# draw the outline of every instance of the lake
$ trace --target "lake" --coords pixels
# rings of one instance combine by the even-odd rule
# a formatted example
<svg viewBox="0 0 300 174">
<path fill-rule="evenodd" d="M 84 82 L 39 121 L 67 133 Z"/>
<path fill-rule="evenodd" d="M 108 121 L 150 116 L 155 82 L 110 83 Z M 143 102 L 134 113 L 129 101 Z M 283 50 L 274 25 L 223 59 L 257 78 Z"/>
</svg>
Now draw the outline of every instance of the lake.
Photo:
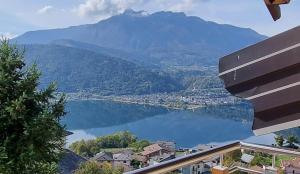
<svg viewBox="0 0 300 174">
<path fill-rule="evenodd" d="M 115 132 L 128 130 L 141 139 L 146 139 L 152 141 L 162 140 L 175 141 L 178 147 L 192 147 L 201 144 L 217 144 L 237 140 L 252 139 L 257 140 L 257 137 L 253 137 L 251 129 L 253 111 L 248 106 L 244 105 L 233 106 L 231 105 L 210 107 L 199 109 L 193 111 L 171 110 L 161 107 L 148 106 L 133 104 L 116 103 L 108 101 L 89 101 L 69 101 L 66 109 L 68 113 L 61 123 L 66 124 L 68 130 L 75 134 L 67 137 L 67 144 L 83 139 L 89 139 L 104 135 L 111 134 Z M 273 139 L 269 137 L 262 139 L 270 141 Z"/>
</svg>

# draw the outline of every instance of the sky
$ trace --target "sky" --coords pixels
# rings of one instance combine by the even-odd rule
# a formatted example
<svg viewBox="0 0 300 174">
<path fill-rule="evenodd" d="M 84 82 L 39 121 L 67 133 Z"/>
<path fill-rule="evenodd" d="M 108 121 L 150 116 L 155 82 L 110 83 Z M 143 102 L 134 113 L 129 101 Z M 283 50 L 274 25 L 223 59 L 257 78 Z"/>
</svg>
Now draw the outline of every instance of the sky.
<svg viewBox="0 0 300 174">
<path fill-rule="evenodd" d="M 297 26 L 300 24 L 300 0 L 291 0 L 291 4 L 282 6 L 282 18 L 275 22 L 273 21 L 264 4 L 263 0 L 0 0 L 0 35 L 11 38 L 15 37 L 24 33 L 24 32 L 42 29 L 61 28 L 82 24 L 95 23 L 108 17 L 122 13 L 127 9 L 132 9 L 138 11 L 143 10 L 150 14 L 159 11 L 165 11 L 184 12 L 189 16 L 197 16 L 203 19 L 223 24 L 229 24 L 241 27 L 254 29 L 255 31 L 268 36 L 272 36 L 279 33 Z"/>
</svg>

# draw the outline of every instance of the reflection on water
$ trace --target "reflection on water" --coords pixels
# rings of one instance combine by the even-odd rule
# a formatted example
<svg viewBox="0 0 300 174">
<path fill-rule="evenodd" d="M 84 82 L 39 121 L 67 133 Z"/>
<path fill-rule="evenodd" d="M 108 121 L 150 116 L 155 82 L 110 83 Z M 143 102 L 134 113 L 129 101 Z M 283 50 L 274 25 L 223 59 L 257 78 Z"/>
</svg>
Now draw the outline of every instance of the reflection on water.
<svg viewBox="0 0 300 174">
<path fill-rule="evenodd" d="M 66 109 L 68 113 L 64 120 L 62 122 L 67 125 L 68 130 L 87 129 L 103 127 L 109 127 L 123 124 L 132 122 L 150 117 L 161 114 L 164 114 L 168 112 L 167 109 L 159 107 L 153 107 L 131 104 L 126 104 L 116 103 L 108 101 L 71 101 L 67 103 L 67 107 Z"/>
<path fill-rule="evenodd" d="M 179 147 L 190 147 L 202 143 L 221 142 L 244 139 L 253 135 L 251 131 L 251 115 L 252 111 L 245 106 L 241 106 L 237 107 L 229 106 L 210 107 L 192 112 L 190 111 L 179 111 L 169 110 L 159 107 L 153 107 L 138 105 L 116 103 L 104 101 L 74 101 L 68 103 L 68 108 L 69 114 L 63 121 L 67 126 L 74 134 L 68 137 L 68 143 L 82 139 L 89 139 L 94 137 L 113 133 L 117 131 L 128 130 L 142 139 L 147 139 L 152 141 L 159 140 L 168 140 L 175 141 Z"/>
</svg>

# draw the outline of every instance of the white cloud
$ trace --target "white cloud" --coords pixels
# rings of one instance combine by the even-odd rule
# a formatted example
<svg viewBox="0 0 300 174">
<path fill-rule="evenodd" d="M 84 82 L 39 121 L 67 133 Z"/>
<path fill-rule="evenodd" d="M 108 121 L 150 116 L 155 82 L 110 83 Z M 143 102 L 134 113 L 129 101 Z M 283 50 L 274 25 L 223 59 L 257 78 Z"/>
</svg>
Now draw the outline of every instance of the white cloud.
<svg viewBox="0 0 300 174">
<path fill-rule="evenodd" d="M 37 11 L 38 14 L 44 14 L 48 13 L 54 9 L 53 6 L 49 5 L 46 6 L 42 8 Z"/>
<path fill-rule="evenodd" d="M 86 0 L 86 2 L 84 3 L 79 5 L 75 10 L 79 16 L 84 17 L 93 17 L 99 19 L 107 18 L 108 17 L 121 13 L 125 10 L 132 7 L 133 6 L 138 4 L 142 4 L 145 0 Z"/>
<path fill-rule="evenodd" d="M 15 37 L 17 37 L 17 35 L 9 32 L 7 32 L 1 33 L 0 31 L 0 38 L 4 38 L 11 39 Z"/>
<path fill-rule="evenodd" d="M 173 11 L 182 11 L 186 12 L 191 10 L 194 9 L 196 8 L 194 7 L 198 7 L 196 6 L 202 3 L 210 1 L 208 0 L 181 0 L 176 3 L 172 4 L 170 8 L 169 9 Z"/>
</svg>

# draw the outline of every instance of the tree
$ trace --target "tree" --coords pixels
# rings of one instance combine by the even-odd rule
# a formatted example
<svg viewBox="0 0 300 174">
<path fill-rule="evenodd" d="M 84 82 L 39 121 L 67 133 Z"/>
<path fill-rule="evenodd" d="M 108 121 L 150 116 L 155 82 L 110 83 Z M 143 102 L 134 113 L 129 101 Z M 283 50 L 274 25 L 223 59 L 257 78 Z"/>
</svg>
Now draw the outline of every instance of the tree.
<svg viewBox="0 0 300 174">
<path fill-rule="evenodd" d="M 106 162 L 105 161 L 102 165 L 102 168 L 103 174 L 122 174 L 124 171 L 122 167 L 112 167 L 112 165 L 110 163 Z"/>
<path fill-rule="evenodd" d="M 149 146 L 151 143 L 149 141 L 145 140 L 139 140 L 141 141 L 137 141 L 129 145 L 131 146 L 128 146 L 134 149 L 134 151 L 139 152 L 143 151 L 144 147 Z"/>
<path fill-rule="evenodd" d="M 141 162 L 135 159 L 133 159 L 130 164 L 132 166 L 136 169 L 140 168 L 141 164 L 142 166 Z"/>
<path fill-rule="evenodd" d="M 293 135 L 289 135 L 287 138 L 287 142 L 289 146 L 290 147 L 294 148 L 295 147 L 294 143 L 298 143 L 298 141 L 297 137 Z"/>
<path fill-rule="evenodd" d="M 103 174 L 102 168 L 101 167 L 97 162 L 93 161 L 89 161 L 87 162 L 86 162 L 80 165 L 80 167 L 76 170 L 74 174 Z"/>
<path fill-rule="evenodd" d="M 284 140 L 284 139 L 282 135 L 277 135 L 275 138 L 276 144 L 281 147 L 283 146 Z"/>
<path fill-rule="evenodd" d="M 50 84 L 46 89 L 42 90 L 38 89 L 40 73 L 34 64 L 32 67 L 26 68 L 23 58 L 24 52 L 20 52 L 16 46 L 11 46 L 7 40 L 1 40 L 0 45 L 0 150 L 0 173 L 6 174 L 48 173 L 57 173 L 57 164 L 61 155 L 65 141 L 65 134 L 64 127 L 60 123 L 61 117 L 65 115 L 64 109 L 65 101 L 64 95 L 59 96 L 55 95 L 56 89 L 55 84 Z"/>
<path fill-rule="evenodd" d="M 111 164 L 107 162 L 101 163 L 101 164 L 95 161 L 88 161 L 80 165 L 80 167 L 76 170 L 74 174 L 121 174 L 123 173 L 123 169 L 121 168 L 115 167 L 117 168 L 113 168 Z"/>
<path fill-rule="evenodd" d="M 259 152 L 255 152 L 254 154 L 254 158 L 251 162 L 251 166 L 256 166 L 256 165 L 260 166 L 264 165 L 266 166 L 270 166 L 272 163 L 272 156 L 268 154 L 266 154 Z"/>
</svg>

